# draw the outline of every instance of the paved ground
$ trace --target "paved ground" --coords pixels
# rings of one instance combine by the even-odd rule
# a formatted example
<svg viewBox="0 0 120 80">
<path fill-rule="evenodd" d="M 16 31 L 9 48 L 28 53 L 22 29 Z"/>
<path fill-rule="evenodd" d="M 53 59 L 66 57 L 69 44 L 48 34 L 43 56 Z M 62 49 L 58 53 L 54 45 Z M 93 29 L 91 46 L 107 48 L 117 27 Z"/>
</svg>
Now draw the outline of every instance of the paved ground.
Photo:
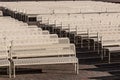
<svg viewBox="0 0 120 80">
<path fill-rule="evenodd" d="M 92 65 L 84 64 L 80 64 L 79 67 L 80 68 L 79 71 L 79 75 L 75 75 L 74 72 L 74 68 L 72 64 L 58 65 L 52 65 L 36 66 L 30 66 L 18 67 L 17 70 L 17 75 L 15 79 L 11 78 L 13 79 L 6 78 L 9 76 L 7 76 L 4 68 L 2 69 L 0 69 L 0 80 L 91 80 L 89 79 L 96 80 L 109 80 L 107 79 L 113 80 L 117 80 L 117 79 L 119 80 L 120 79 L 119 75 L 120 77 L 120 64 L 118 63 L 114 64 L 100 64 L 96 65 L 90 64 Z M 42 68 L 42 72 L 41 70 Z"/>
</svg>

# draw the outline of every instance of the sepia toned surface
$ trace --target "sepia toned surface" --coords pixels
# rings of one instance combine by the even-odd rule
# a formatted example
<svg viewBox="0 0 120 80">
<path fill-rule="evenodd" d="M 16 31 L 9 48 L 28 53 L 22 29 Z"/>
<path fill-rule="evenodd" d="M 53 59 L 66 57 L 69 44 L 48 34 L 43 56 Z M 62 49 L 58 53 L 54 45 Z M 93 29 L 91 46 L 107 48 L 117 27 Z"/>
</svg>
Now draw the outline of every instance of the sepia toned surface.
<svg viewBox="0 0 120 80">
<path fill-rule="evenodd" d="M 120 79 L 120 61 L 119 56 L 120 58 L 119 51 L 119 32 L 120 9 L 119 4 L 110 3 L 104 2 L 95 2 L 87 1 L 75 2 L 71 1 L 71 2 L 62 1 L 62 2 L 22 2 L 18 3 L 14 2 L 13 3 L 5 2 L 7 3 L 1 2 L 1 10 L 0 15 L 5 17 L 1 17 L 1 26 L 5 27 L 0 27 L 0 29 L 4 31 L 0 33 L 3 34 L 4 32 L 6 36 L 11 39 L 16 39 L 16 38 L 21 39 L 27 39 L 28 37 L 28 41 L 26 42 L 22 40 L 23 42 L 17 44 L 23 45 L 28 44 L 34 44 L 38 43 L 34 39 L 35 38 L 39 36 L 35 34 L 47 34 L 52 35 L 53 33 L 56 35 L 51 37 L 54 37 L 65 37 L 64 40 L 67 36 L 72 44 L 73 42 L 76 46 L 77 57 L 79 60 L 79 73 L 80 74 L 76 75 L 74 69 L 74 65 L 70 64 L 51 65 L 27 66 L 20 66 L 16 68 L 16 78 L 14 78 L 10 79 L 6 73 L 6 69 L 4 68 L 0 68 L 0 80 L 89 80 L 91 79 L 96 80 L 100 79 L 105 80 L 109 80 Z M 103 38 L 102 40 L 97 42 L 96 40 L 91 38 L 92 35 L 87 35 L 88 37 L 83 40 L 83 44 L 80 37 L 84 36 L 83 35 L 79 35 L 79 31 L 86 29 L 85 30 L 89 29 L 90 33 L 94 32 L 98 32 Z M 51 39 L 46 39 L 50 36 L 45 37 L 46 36 L 39 38 L 39 44 L 54 44 L 59 43 L 68 44 L 69 40 L 65 41 L 55 41 Z M 51 30 L 46 28 L 51 27 L 51 25 L 55 24 L 56 25 L 52 27 L 59 27 L 62 21 L 62 28 L 64 30 L 63 33 L 59 33 L 59 28 L 52 32 Z M 73 36 L 72 34 L 68 35 L 67 32 L 72 33 L 72 28 L 76 28 L 77 25 L 76 33 L 77 35 L 75 39 L 76 40 L 73 40 Z M 36 28 L 33 32 L 28 30 L 21 29 L 22 25 L 25 28 L 29 28 L 27 27 Z M 106 47 L 106 45 L 115 45 L 111 47 L 113 48 Z M 66 25 L 71 30 L 64 29 Z M 29 22 L 31 22 L 30 24 L 37 24 L 32 26 L 28 25 L 29 24 Z M 106 50 L 104 55 L 103 56 L 102 51 Z M 110 56 L 108 55 L 112 53 L 112 51 L 114 55 Z M 41 32 L 36 32 L 38 28 Z M 45 55 L 50 53 L 48 53 L 41 55 L 46 57 Z M 10 38 L 11 35 L 15 37 L 15 38 Z M 33 40 L 31 43 L 29 39 L 33 39 Z M 42 20 L 42 22 L 37 23 L 37 22 Z M 24 58 L 24 53 L 21 53 Z M 26 20 L 24 16 L 28 17 L 27 18 Z M 55 55 L 59 56 L 56 52 Z M 32 56 L 28 56 L 28 58 L 30 57 L 34 57 Z M 24 33 L 26 35 L 23 37 Z M 35 54 L 31 52 L 30 54 Z M 49 24 L 47 23 L 49 20 Z M 57 49 L 56 47 L 54 50 Z M 62 51 L 61 53 L 58 54 L 62 54 Z M 65 26 L 63 26 L 64 23 Z M 26 54 L 28 54 L 27 51 Z M 50 54 L 53 55 L 53 53 Z M 46 30 L 48 31 L 43 31 Z M 30 36 L 33 35 L 35 36 Z M 103 43 L 98 43 L 101 42 Z M 24 46 L 23 49 L 24 51 Z M 67 48 L 62 48 L 65 49 Z M 40 49 L 43 50 L 45 49 Z M 109 51 L 110 53 L 107 52 Z"/>
</svg>

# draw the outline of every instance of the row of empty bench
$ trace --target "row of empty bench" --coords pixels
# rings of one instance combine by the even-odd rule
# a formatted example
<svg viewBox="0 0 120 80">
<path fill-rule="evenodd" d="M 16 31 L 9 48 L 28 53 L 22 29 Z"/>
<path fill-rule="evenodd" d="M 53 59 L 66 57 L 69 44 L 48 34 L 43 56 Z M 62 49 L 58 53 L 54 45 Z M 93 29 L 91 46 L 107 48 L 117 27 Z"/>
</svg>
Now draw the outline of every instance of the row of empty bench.
<svg viewBox="0 0 120 80">
<path fill-rule="evenodd" d="M 52 14 L 77 14 L 75 13 L 80 14 L 88 14 L 99 13 L 97 14 L 103 13 L 107 13 L 105 12 L 112 13 L 118 13 L 120 12 L 119 7 L 120 5 L 119 4 L 111 3 L 107 3 L 96 1 L 98 2 L 94 1 L 49 1 L 43 2 L 39 1 L 35 2 L 36 1 L 31 2 L 29 1 L 25 2 L 26 1 L 22 2 L 1 2 L 2 9 L 3 8 L 4 8 L 3 12 L 5 13 L 7 10 L 7 13 L 6 14 L 19 19 L 20 20 L 22 20 L 26 22 L 31 21 L 36 21 L 36 15 L 43 14 L 43 15 Z"/>
<path fill-rule="evenodd" d="M 45 29 L 49 30 L 53 33 L 58 33 L 58 35 L 62 36 L 61 35 L 63 34 L 60 30 L 63 30 L 67 33 L 65 34 L 70 33 L 74 33 L 76 36 L 87 37 L 87 39 L 92 39 L 96 42 L 97 40 L 97 48 L 99 48 L 98 51 L 101 51 L 102 59 L 103 57 L 104 51 L 104 47 L 105 47 L 111 51 L 112 49 L 112 51 L 116 51 L 116 48 L 117 48 L 117 52 L 119 51 L 120 39 L 120 29 L 119 25 L 120 25 L 119 21 L 119 17 L 114 17 L 114 16 L 118 15 L 120 14 L 116 13 L 109 13 L 111 14 L 105 13 L 107 14 L 103 13 L 106 15 L 101 16 L 103 17 L 99 16 L 102 14 L 98 14 L 98 16 L 93 18 L 90 21 L 88 17 L 86 20 L 79 18 L 85 16 L 87 16 L 87 14 L 85 14 L 82 16 L 80 15 L 82 14 L 76 14 L 75 13 L 75 17 L 73 16 L 74 14 L 70 15 L 56 15 L 58 14 L 53 15 L 49 15 L 45 16 L 39 15 L 38 18 L 39 20 L 38 21 L 39 27 L 43 27 Z M 112 19 L 109 15 L 108 17 L 106 14 L 110 15 L 114 15 Z M 80 40 L 75 40 L 74 41 L 75 43 Z M 66 36 L 71 38 L 70 35 L 68 35 Z M 110 62 L 110 55 L 109 57 L 109 64 Z M 91 16 L 94 16 L 94 14 L 91 14 Z M 117 46 L 117 47 L 111 47 L 112 46 Z M 59 31 L 56 32 L 56 30 L 58 30 L 60 31 L 58 32 Z M 52 27 L 50 30 L 51 25 Z M 108 46 L 110 46 L 110 47 L 109 49 Z M 108 19 L 110 20 L 105 20 Z M 101 45 L 98 44 L 100 43 Z M 73 38 L 75 39 L 75 37 Z M 94 42 L 93 44 L 95 44 Z M 106 52 L 105 53 L 106 55 Z"/>
<path fill-rule="evenodd" d="M 98 1 L 99 2 L 93 1 L 48 1 L 44 2 L 38 1 L 37 2 L 33 1 L 33 2 L 28 1 L 24 2 L 26 1 L 22 2 L 2 2 L 1 5 L 2 6 L 9 8 L 11 10 L 20 12 L 28 14 L 46 14 L 61 13 L 86 13 L 91 12 L 89 13 L 94 12 L 92 13 L 97 12 L 118 12 L 120 11 L 119 8 L 120 5 L 119 4 L 111 3 L 106 3 Z M 34 8 L 33 6 L 34 4 Z"/>
<path fill-rule="evenodd" d="M 0 45 L 0 66 L 8 66 L 9 68 L 9 77 L 11 77 L 12 73 L 14 78 L 15 76 L 15 70 L 16 66 L 31 65 L 36 65 L 53 64 L 67 64 L 65 63 L 71 64 L 69 63 L 75 64 L 75 73 L 79 74 L 78 73 L 78 68 L 79 68 L 78 64 L 78 60 L 76 56 L 76 52 L 75 45 L 70 43 L 69 39 L 67 38 L 57 38 L 59 37 L 55 34 L 48 34 L 50 33 L 46 30 L 42 30 L 41 28 L 37 28 L 34 24 L 34 26 L 30 26 L 25 23 L 22 22 L 9 17 L 0 17 Z"/>
</svg>

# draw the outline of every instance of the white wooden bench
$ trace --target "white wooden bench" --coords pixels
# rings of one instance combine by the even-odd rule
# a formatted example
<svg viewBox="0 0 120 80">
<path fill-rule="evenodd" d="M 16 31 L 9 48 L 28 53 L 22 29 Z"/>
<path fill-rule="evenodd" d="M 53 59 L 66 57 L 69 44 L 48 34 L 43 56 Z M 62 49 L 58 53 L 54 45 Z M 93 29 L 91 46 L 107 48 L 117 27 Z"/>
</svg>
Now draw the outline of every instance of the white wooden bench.
<svg viewBox="0 0 120 80">
<path fill-rule="evenodd" d="M 76 56 L 76 53 L 74 44 L 56 44 L 52 45 L 54 44 L 49 45 L 51 44 L 39 45 L 20 45 L 15 44 L 14 45 L 15 41 L 13 41 L 10 52 L 11 54 L 11 60 L 13 63 L 13 73 L 15 78 L 15 68 L 16 66 L 31 65 L 40 65 L 49 64 L 47 65 L 52 64 L 75 64 L 75 71 L 78 75 L 78 71 L 79 67 L 78 64 L 78 60 Z"/>
</svg>

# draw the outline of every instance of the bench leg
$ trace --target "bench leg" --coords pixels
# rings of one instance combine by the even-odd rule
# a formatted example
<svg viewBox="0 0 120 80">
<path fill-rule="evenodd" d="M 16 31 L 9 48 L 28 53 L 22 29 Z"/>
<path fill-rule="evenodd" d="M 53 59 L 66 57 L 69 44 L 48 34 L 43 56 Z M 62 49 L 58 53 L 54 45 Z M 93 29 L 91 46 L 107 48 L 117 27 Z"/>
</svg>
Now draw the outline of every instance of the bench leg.
<svg viewBox="0 0 120 80">
<path fill-rule="evenodd" d="M 111 53 L 109 51 L 108 56 L 108 63 L 112 62 L 111 61 Z"/>
<path fill-rule="evenodd" d="M 11 78 L 11 64 L 9 67 L 9 78 Z"/>
<path fill-rule="evenodd" d="M 101 52 L 101 60 L 105 59 L 104 58 L 104 49 L 102 49 Z"/>
<path fill-rule="evenodd" d="M 13 77 L 15 78 L 16 77 L 15 74 L 15 65 L 13 63 Z"/>
<path fill-rule="evenodd" d="M 76 74 L 76 63 L 74 64 L 75 68 L 74 66 L 75 72 Z"/>
<path fill-rule="evenodd" d="M 75 73 L 78 74 L 79 72 L 79 64 L 77 63 L 75 63 Z"/>
<path fill-rule="evenodd" d="M 88 40 L 88 48 L 90 51 L 90 40 Z"/>
<path fill-rule="evenodd" d="M 77 69 L 76 74 L 79 74 L 79 63 L 75 64 L 78 65 L 76 67 Z"/>
<path fill-rule="evenodd" d="M 100 54 L 100 49 L 98 44 L 97 49 L 97 53 Z"/>
<path fill-rule="evenodd" d="M 7 68 L 7 74 L 9 74 L 9 65 Z"/>
<path fill-rule="evenodd" d="M 10 64 L 7 68 L 7 73 L 9 76 L 10 79 L 11 77 L 11 66 Z"/>
</svg>

